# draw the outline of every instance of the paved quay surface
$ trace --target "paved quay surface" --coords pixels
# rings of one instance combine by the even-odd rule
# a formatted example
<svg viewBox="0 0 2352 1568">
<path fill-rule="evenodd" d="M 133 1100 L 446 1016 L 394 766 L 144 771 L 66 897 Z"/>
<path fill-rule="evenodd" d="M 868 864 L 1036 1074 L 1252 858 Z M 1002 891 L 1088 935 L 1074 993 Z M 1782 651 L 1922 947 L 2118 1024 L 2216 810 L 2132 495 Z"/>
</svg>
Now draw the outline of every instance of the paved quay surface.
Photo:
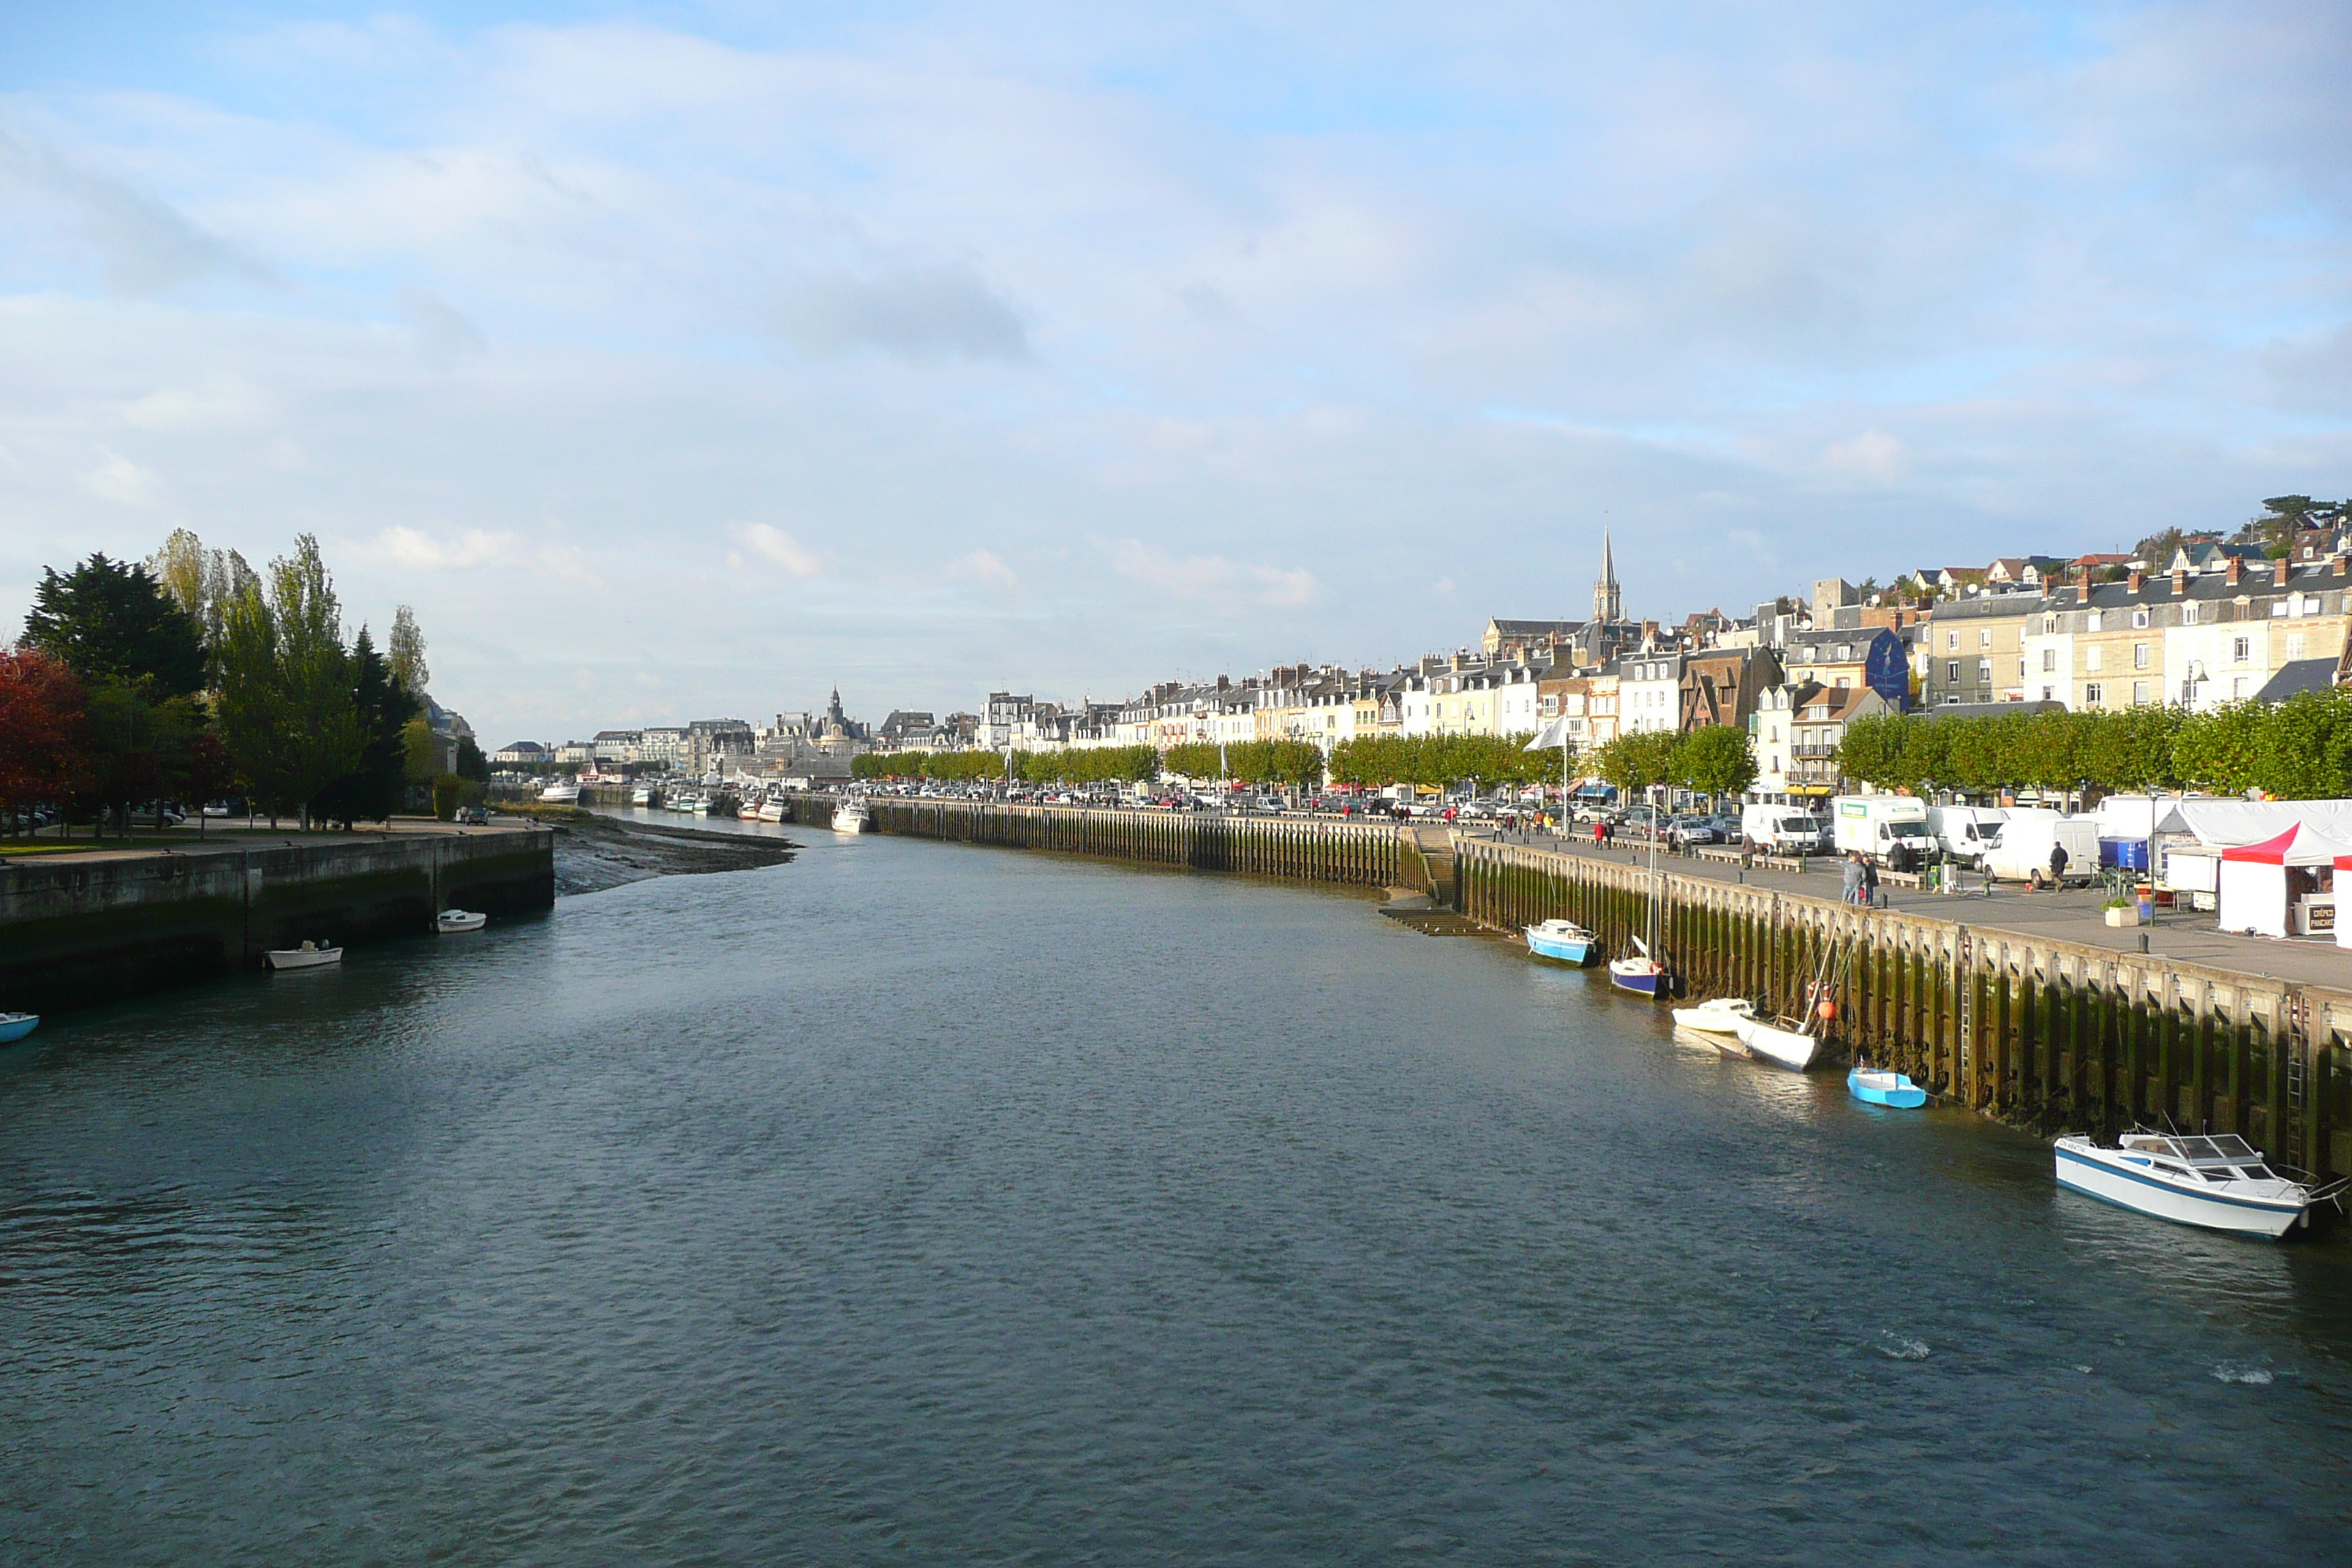
<svg viewBox="0 0 2352 1568">
<path fill-rule="evenodd" d="M 181 856 L 234 853 L 248 850 L 442 837 L 476 837 L 507 833 L 540 826 L 528 819 L 497 817 L 487 826 L 444 823 L 433 818 L 394 818 L 390 829 L 368 824 L 353 831 L 301 831 L 289 826 L 279 829 L 210 826 L 201 838 L 193 827 L 173 828 L 137 837 L 128 842 L 110 838 L 63 848 L 56 837 L 0 840 L 0 863 L 30 866 L 86 864 Z"/>
<path fill-rule="evenodd" d="M 2299 984 L 2352 989 L 2352 952 L 2337 948 L 2331 939 L 2283 940 L 2239 935 L 2220 931 L 2211 913 L 2159 910 L 2149 926 L 2112 928 L 2103 921 L 2104 891 L 2095 888 L 2041 893 L 2005 884 L 1990 894 L 1942 895 L 1886 885 L 1890 909 L 1967 925 L 1974 931 L 2000 931 L 2137 954 L 2141 936 L 2147 936 L 2151 953 L 2187 963 Z M 1840 890 L 1840 878 L 1835 860 L 1821 857 L 1822 870 L 1801 874 L 1764 868 L 1743 869 L 1733 865 L 1661 852 L 1659 865 L 1675 874 L 1768 888 L 1835 901 Z M 1537 833 L 1469 835 L 1623 865 L 1646 863 L 1647 848 L 1605 848 Z"/>
</svg>

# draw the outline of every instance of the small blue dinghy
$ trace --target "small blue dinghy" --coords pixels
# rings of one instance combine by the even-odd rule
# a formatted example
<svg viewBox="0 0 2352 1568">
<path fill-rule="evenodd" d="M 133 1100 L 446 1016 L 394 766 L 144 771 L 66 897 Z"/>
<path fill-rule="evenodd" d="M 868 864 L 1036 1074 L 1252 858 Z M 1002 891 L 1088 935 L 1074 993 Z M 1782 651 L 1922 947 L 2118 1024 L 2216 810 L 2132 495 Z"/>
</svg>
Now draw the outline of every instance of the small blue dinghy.
<svg viewBox="0 0 2352 1568">
<path fill-rule="evenodd" d="M 1916 1108 L 1925 1105 L 1927 1094 L 1904 1074 L 1856 1066 L 1848 1072 L 1849 1091 L 1856 1098 L 1865 1102 L 1895 1108 Z"/>
<path fill-rule="evenodd" d="M 24 1038 L 34 1031 L 39 1021 L 39 1015 L 0 1012 L 0 1045 L 11 1044 Z"/>
</svg>

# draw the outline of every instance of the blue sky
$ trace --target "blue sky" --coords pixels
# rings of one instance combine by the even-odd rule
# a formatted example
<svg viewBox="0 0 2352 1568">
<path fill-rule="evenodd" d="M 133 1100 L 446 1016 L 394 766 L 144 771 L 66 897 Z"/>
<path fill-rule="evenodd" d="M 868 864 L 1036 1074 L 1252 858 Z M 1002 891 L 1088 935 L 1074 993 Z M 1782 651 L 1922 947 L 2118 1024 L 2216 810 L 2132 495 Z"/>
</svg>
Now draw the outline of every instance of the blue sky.
<svg viewBox="0 0 2352 1568">
<path fill-rule="evenodd" d="M 810 707 L 837 683 L 853 711 L 966 707 L 994 684 L 1068 698 L 1307 658 L 1381 664 L 1474 640 L 1487 616 L 1581 615 L 1604 526 L 1636 615 L 1740 608 L 1819 577 L 2117 546 L 2164 526 L 2234 526 L 2264 494 L 2352 491 L 2352 15 L 2342 6 L 768 6 L 746 4 L 406 8 L 134 5 L 0 16 L 0 625 L 15 626 L 40 567 L 99 550 L 141 556 L 177 525 L 263 562 L 305 530 L 322 538 L 353 625 L 413 603 L 432 642 L 436 693 L 499 741 L 622 723 Z"/>
</svg>

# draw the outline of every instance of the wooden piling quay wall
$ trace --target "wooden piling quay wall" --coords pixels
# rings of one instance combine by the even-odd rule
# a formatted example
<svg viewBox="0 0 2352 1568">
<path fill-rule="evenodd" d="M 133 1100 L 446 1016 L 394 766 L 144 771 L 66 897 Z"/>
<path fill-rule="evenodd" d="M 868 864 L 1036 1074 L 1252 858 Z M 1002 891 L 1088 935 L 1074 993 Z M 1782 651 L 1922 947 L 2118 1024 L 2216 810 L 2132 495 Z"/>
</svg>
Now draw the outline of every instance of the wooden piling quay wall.
<svg viewBox="0 0 2352 1568">
<path fill-rule="evenodd" d="M 1902 1071 L 1947 1100 L 2043 1130 L 2116 1131 L 2168 1115 L 2182 1127 L 2239 1132 L 2280 1160 L 2316 1172 L 2352 1173 L 2352 993 L 1906 914 L 1661 870 L 1663 947 L 1692 994 L 1744 996 L 1778 1014 L 1800 1014 L 1826 948 L 1840 947 L 1833 1045 Z M 1587 926 L 1615 953 L 1643 930 L 1653 875 L 1645 867 L 1467 838 L 1457 846 L 1463 913 L 1503 930 L 1559 917 Z"/>
<path fill-rule="evenodd" d="M 1201 869 L 1238 872 L 1301 880 L 1378 887 L 1398 885 L 1401 861 L 1398 829 L 1387 826 L 1171 812 L 1135 812 L 1065 807 L 882 799 L 869 802 L 870 824 L 881 833 L 961 842 L 1101 856 Z"/>
</svg>

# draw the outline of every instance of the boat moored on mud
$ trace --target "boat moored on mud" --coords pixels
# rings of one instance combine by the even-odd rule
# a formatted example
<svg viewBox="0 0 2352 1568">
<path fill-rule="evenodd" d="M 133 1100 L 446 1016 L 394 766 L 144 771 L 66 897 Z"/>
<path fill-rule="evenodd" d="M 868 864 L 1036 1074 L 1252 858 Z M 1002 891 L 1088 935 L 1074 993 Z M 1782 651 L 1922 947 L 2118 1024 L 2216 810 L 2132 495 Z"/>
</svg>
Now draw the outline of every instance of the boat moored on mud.
<svg viewBox="0 0 2352 1568">
<path fill-rule="evenodd" d="M 1572 921 L 1562 919 L 1553 919 L 1523 928 L 1528 952 L 1538 956 L 1580 965 L 1589 964 L 1594 955 L 1598 942 L 1591 932 Z"/>
</svg>

